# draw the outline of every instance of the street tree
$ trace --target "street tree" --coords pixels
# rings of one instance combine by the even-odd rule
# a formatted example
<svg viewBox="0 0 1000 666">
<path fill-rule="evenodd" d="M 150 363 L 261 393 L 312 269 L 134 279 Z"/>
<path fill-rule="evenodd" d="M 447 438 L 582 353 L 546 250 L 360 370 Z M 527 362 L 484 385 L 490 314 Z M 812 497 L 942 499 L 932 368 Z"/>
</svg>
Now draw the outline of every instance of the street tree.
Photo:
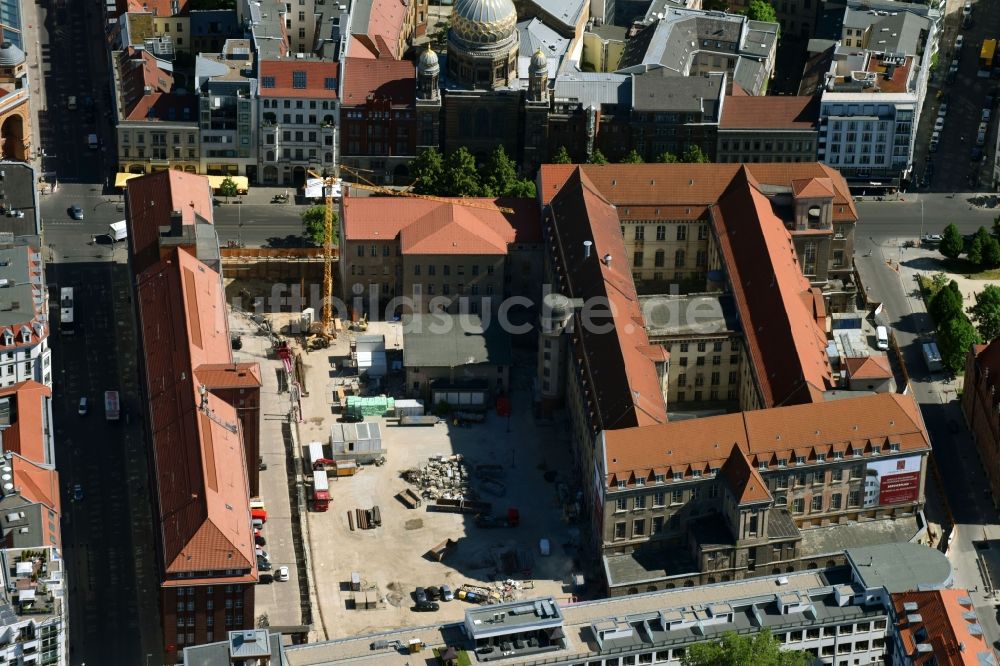
<svg viewBox="0 0 1000 666">
<path fill-rule="evenodd" d="M 974 235 L 967 250 L 967 256 L 970 261 L 978 267 L 983 267 L 984 259 L 983 253 L 988 242 L 991 237 L 985 227 L 981 226 Z"/>
<path fill-rule="evenodd" d="M 644 160 L 640 154 L 634 149 L 632 149 L 621 159 L 621 163 L 631 163 L 633 164 L 644 163 Z"/>
<path fill-rule="evenodd" d="M 680 159 L 681 162 L 688 163 L 709 163 L 710 161 L 708 157 L 697 144 L 689 144 L 686 148 Z"/>
<path fill-rule="evenodd" d="M 939 247 L 941 254 L 948 258 L 955 259 L 964 251 L 964 241 L 956 225 L 953 222 L 944 229 Z"/>
<path fill-rule="evenodd" d="M 992 226 L 992 233 L 994 237 L 1000 239 L 1000 216 L 997 216 L 994 220 Z"/>
<path fill-rule="evenodd" d="M 444 180 L 444 167 L 442 155 L 435 148 L 428 148 L 417 155 L 415 159 L 410 162 L 410 171 L 415 179 L 413 191 L 419 194 L 437 194 Z"/>
<path fill-rule="evenodd" d="M 928 304 L 928 311 L 939 327 L 951 319 L 964 317 L 963 310 L 963 299 L 958 285 L 955 280 L 951 280 L 948 284 L 941 288 L 930 297 Z"/>
<path fill-rule="evenodd" d="M 774 23 L 778 23 L 776 12 L 773 6 L 764 0 L 751 0 L 751 1 L 745 13 L 750 20 L 760 21 Z"/>
<path fill-rule="evenodd" d="M 573 164 L 572 160 L 565 146 L 559 146 L 553 158 L 553 163 L 560 164 Z"/>
<path fill-rule="evenodd" d="M 972 346 L 980 341 L 980 337 L 968 318 L 963 315 L 950 319 L 939 326 L 937 336 L 938 345 L 944 364 L 955 373 L 962 373 L 969 350 Z"/>
<path fill-rule="evenodd" d="M 445 160 L 445 179 L 441 186 L 439 194 L 444 196 L 465 197 L 481 196 L 483 190 L 475 159 L 471 153 L 463 146 L 450 153 Z"/>
<path fill-rule="evenodd" d="M 720 640 L 697 643 L 688 648 L 682 660 L 683 666 L 805 666 L 812 661 L 805 651 L 784 651 L 780 649 L 780 642 L 766 629 L 755 634 L 742 636 L 732 632 L 725 632 Z"/>
<path fill-rule="evenodd" d="M 238 195 L 238 189 L 235 181 L 230 176 L 226 176 L 220 184 L 218 189 L 218 193 L 226 198 L 226 202 L 228 203 L 230 198 Z"/>
<path fill-rule="evenodd" d="M 677 156 L 669 151 L 666 151 L 661 154 L 657 156 L 657 163 L 678 163 L 679 161 Z"/>
<path fill-rule="evenodd" d="M 303 234 L 305 238 L 315 244 L 320 246 L 324 245 L 325 229 L 325 205 L 308 207 L 301 215 L 301 219 L 303 224 Z M 338 245 L 337 228 L 337 215 L 333 212 L 332 229 L 332 241 L 334 246 Z"/>
<path fill-rule="evenodd" d="M 1000 242 L 993 235 L 988 235 L 983 242 L 982 253 L 982 267 L 990 269 L 1000 267 Z"/>
<path fill-rule="evenodd" d="M 482 187 L 484 195 L 496 197 L 505 196 L 511 196 L 511 191 L 516 187 L 519 180 L 514 162 L 508 157 L 503 146 L 498 146 L 491 155 L 483 171 Z"/>
<path fill-rule="evenodd" d="M 600 150 L 595 148 L 593 152 L 588 159 L 588 163 L 595 164 L 604 165 L 609 163 L 607 159 Z"/>
<path fill-rule="evenodd" d="M 969 313 L 976 326 L 978 332 L 983 340 L 990 341 L 1000 336 L 1000 286 L 990 284 L 975 296 L 975 304 L 969 309 Z"/>
</svg>

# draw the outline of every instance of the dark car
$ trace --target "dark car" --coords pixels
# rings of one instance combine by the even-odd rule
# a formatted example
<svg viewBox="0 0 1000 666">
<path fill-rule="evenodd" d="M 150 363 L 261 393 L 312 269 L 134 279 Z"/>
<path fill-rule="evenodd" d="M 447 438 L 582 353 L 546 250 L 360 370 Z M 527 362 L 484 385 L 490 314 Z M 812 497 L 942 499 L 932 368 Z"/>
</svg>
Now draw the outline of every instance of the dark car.
<svg viewBox="0 0 1000 666">
<path fill-rule="evenodd" d="M 419 601 L 414 605 L 413 610 L 416 612 L 433 612 L 439 610 L 439 604 L 435 602 L 431 601 Z"/>
<path fill-rule="evenodd" d="M 243 345 L 241 336 L 233 336 L 231 339 L 231 346 L 233 350 L 241 350 Z"/>
<path fill-rule="evenodd" d="M 271 584 L 273 581 L 273 576 L 270 574 L 260 574 L 258 582 L 261 584 Z"/>
<path fill-rule="evenodd" d="M 434 601 L 438 601 L 441 597 L 441 592 L 439 588 L 435 586 L 430 586 L 426 588 L 426 593 L 429 600 Z"/>
<path fill-rule="evenodd" d="M 257 561 L 258 569 L 262 571 L 271 571 L 272 567 L 271 563 L 265 558 L 261 556 L 257 556 Z"/>
<path fill-rule="evenodd" d="M 423 602 L 427 602 L 428 598 L 426 590 L 422 587 L 417 587 L 415 590 L 413 595 L 414 599 L 418 604 Z"/>
<path fill-rule="evenodd" d="M 68 210 L 70 217 L 75 220 L 84 220 L 84 213 L 82 207 L 78 204 L 73 204 Z"/>
<path fill-rule="evenodd" d="M 362 414 L 352 413 L 345 413 L 342 418 L 341 421 L 345 423 L 355 423 L 364 421 L 364 417 Z"/>
<path fill-rule="evenodd" d="M 977 147 L 973 147 L 971 150 L 970 157 L 971 161 L 975 162 L 979 162 L 983 156 L 983 152 L 981 148 Z"/>
<path fill-rule="evenodd" d="M 256 535 L 255 538 L 255 544 L 261 546 L 265 546 L 266 544 L 266 538 L 261 535 Z"/>
</svg>

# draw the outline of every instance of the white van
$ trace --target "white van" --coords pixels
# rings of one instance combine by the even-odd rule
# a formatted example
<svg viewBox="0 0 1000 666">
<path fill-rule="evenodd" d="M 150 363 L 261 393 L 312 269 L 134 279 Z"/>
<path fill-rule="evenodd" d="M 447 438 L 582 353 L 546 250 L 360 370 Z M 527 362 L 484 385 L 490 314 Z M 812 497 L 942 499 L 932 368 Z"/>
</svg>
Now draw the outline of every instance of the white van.
<svg viewBox="0 0 1000 666">
<path fill-rule="evenodd" d="M 109 224 L 109 235 L 113 242 L 121 241 L 127 238 L 127 224 L 125 220 Z"/>
<path fill-rule="evenodd" d="M 887 327 L 883 326 L 877 326 L 876 331 L 876 345 L 879 350 L 885 351 L 889 350 L 889 340 Z"/>
</svg>

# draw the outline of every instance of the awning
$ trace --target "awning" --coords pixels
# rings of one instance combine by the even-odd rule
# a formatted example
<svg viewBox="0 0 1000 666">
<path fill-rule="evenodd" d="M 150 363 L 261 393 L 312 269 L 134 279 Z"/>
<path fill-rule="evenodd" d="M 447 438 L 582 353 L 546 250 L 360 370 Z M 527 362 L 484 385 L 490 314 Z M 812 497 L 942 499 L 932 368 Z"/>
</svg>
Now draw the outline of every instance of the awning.
<svg viewBox="0 0 1000 666">
<path fill-rule="evenodd" d="M 208 178 L 210 187 L 213 191 L 218 189 L 227 177 L 232 179 L 236 185 L 238 192 L 242 194 L 248 192 L 248 177 L 238 176 L 209 175 Z"/>
<path fill-rule="evenodd" d="M 144 174 L 137 174 L 120 172 L 116 174 L 115 183 L 115 188 L 124 188 L 127 181 L 133 178 L 140 176 Z"/>
</svg>

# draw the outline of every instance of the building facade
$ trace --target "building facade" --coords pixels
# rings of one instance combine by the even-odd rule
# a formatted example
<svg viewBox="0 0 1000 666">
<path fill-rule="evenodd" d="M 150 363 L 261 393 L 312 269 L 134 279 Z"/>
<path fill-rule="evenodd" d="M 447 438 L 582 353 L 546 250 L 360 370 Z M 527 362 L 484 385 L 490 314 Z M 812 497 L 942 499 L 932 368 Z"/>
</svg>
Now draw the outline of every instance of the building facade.
<svg viewBox="0 0 1000 666">
<path fill-rule="evenodd" d="M 990 490 L 994 505 L 1000 506 L 1000 432 L 1000 399 L 997 388 L 1000 383 L 1000 341 L 995 340 L 986 345 L 977 345 L 972 348 L 967 357 L 961 402 L 963 413 L 975 443 L 980 460 L 990 485 Z"/>
<path fill-rule="evenodd" d="M 257 81 L 253 74 L 253 59 L 249 40 L 226 40 L 220 53 L 203 53 L 196 56 L 195 73 L 195 85 L 199 96 L 200 162 L 199 174 L 246 176 L 252 181 L 256 181 L 257 108 Z"/>
<path fill-rule="evenodd" d="M 41 254 L 36 249 L 26 246 L 0 247 L 0 330 L 0 386 L 7 387 L 29 380 L 51 387 L 53 381 L 50 349 L 48 343 L 49 328 L 48 307 L 48 296 Z"/>
<path fill-rule="evenodd" d="M 758 97 L 743 95 L 734 95 L 726 98 L 722 116 L 719 126 L 715 161 L 721 163 L 796 162 L 816 162 L 818 142 L 819 96 L 772 96 Z"/>
</svg>

